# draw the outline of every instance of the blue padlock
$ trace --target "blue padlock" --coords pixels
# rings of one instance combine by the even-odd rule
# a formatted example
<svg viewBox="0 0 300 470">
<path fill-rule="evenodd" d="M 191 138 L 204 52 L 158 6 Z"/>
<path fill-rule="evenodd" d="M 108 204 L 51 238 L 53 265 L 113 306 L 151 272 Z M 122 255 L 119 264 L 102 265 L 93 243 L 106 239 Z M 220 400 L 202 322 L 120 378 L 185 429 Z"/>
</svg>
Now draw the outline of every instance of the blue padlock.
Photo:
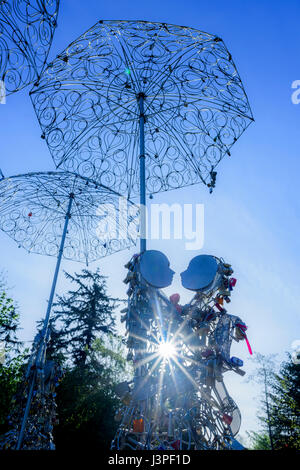
<svg viewBox="0 0 300 470">
<path fill-rule="evenodd" d="M 242 367 L 243 365 L 243 360 L 242 360 L 238 358 L 233 356 L 230 360 L 232 365 L 236 367 Z"/>
</svg>

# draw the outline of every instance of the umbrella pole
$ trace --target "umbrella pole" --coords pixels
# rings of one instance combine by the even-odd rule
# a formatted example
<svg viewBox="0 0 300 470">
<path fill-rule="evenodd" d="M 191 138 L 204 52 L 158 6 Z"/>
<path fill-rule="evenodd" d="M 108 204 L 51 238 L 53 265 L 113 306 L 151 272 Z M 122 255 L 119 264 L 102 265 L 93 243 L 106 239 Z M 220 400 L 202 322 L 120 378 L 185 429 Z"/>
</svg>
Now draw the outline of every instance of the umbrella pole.
<svg viewBox="0 0 300 470">
<path fill-rule="evenodd" d="M 71 211 L 72 203 L 74 198 L 74 194 L 72 192 L 69 197 L 69 202 L 65 220 L 63 232 L 60 246 L 53 280 L 46 314 L 43 327 L 41 343 L 36 357 L 35 363 L 36 367 L 42 369 L 45 356 L 45 352 L 47 340 L 48 332 L 48 327 L 50 318 L 50 314 L 53 302 L 56 286 L 59 271 L 64 248 L 65 241 L 66 237 L 69 220 L 71 216 Z M 18 438 L 18 441 L 16 446 L 16 450 L 20 450 L 22 443 L 23 439 L 28 416 L 30 409 L 35 381 L 36 377 L 36 371 L 34 371 L 28 395 L 26 406 L 24 413 L 20 431 Z"/>
<path fill-rule="evenodd" d="M 145 175 L 145 144 L 144 125 L 145 121 L 144 114 L 144 94 L 140 92 L 139 97 L 139 106 L 140 116 L 139 120 L 140 138 L 140 154 L 139 158 L 140 166 L 140 209 L 141 213 L 140 226 L 140 253 L 146 251 L 146 198 Z"/>
</svg>

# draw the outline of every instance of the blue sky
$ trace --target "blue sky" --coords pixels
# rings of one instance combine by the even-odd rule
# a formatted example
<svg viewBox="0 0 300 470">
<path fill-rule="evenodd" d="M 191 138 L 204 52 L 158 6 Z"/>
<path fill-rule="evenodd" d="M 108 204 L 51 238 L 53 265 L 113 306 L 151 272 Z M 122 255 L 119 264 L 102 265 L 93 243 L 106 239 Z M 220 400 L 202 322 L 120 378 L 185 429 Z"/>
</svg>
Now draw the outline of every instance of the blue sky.
<svg viewBox="0 0 300 470">
<path fill-rule="evenodd" d="M 167 0 L 147 2 L 125 1 L 104 2 L 93 0 L 62 0 L 57 30 L 49 58 L 53 58 L 71 42 L 100 19 L 138 19 L 190 26 L 221 36 L 232 55 L 246 89 L 255 120 L 232 149 L 232 157 L 224 159 L 218 167 L 217 186 L 212 196 L 203 185 L 156 195 L 153 202 L 203 203 L 205 207 L 205 243 L 200 253 L 209 253 L 221 256 L 233 265 L 238 282 L 232 297 L 229 311 L 242 317 L 249 326 L 249 339 L 254 350 L 265 354 L 277 353 L 282 360 L 285 351 L 291 351 L 291 342 L 300 338 L 298 297 L 299 287 L 299 176 L 300 172 L 299 147 L 300 105 L 291 104 L 292 82 L 300 79 L 299 60 L 299 25 L 300 3 L 295 0 L 280 1 L 272 0 L 216 1 L 212 2 Z M 28 89 L 7 98 L 7 105 L 0 105 L 0 136 L 1 146 L 0 167 L 6 176 L 31 171 L 53 170 L 54 166 L 45 143 L 40 137 L 41 132 L 29 98 Z M 26 253 L 0 232 L 1 266 L 7 271 L 11 293 L 20 305 L 22 331 L 21 335 L 24 340 L 32 340 L 35 329 L 35 321 L 44 315 L 56 259 Z M 238 376 L 225 378 L 229 391 L 240 407 L 243 421 L 241 435 L 247 430 L 256 428 L 257 387 L 248 384 Z M 179 292 L 184 303 L 190 299 L 190 294 L 181 287 L 179 273 L 185 269 L 190 259 L 200 252 L 184 251 L 184 241 L 149 241 L 149 248 L 158 249 L 166 253 L 176 274 L 172 286 L 165 291 L 169 294 Z M 136 249 L 119 253 L 93 264 L 94 269 L 99 266 L 108 277 L 109 294 L 125 298 L 126 286 L 121 283 L 127 272 L 123 266 Z M 245 361 L 245 370 L 251 370 L 246 344 L 239 344 L 232 352 Z M 81 270 L 82 265 L 64 261 L 62 267 L 68 271 Z M 61 274 L 58 285 L 59 293 L 68 287 Z"/>
</svg>

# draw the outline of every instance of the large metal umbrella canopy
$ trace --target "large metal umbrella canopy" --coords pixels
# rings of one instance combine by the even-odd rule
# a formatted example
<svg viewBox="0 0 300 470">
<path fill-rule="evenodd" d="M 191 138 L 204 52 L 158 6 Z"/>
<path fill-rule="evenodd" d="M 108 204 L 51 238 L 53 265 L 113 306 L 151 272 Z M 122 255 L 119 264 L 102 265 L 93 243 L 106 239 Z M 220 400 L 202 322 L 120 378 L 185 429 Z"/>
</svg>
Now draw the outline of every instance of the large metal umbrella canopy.
<svg viewBox="0 0 300 470">
<path fill-rule="evenodd" d="M 31 96 L 42 130 L 56 166 L 88 176 L 130 197 L 140 194 L 140 202 L 144 207 L 146 192 L 152 193 L 181 187 L 201 182 L 214 186 L 216 173 L 214 169 L 225 154 L 231 155 L 229 150 L 253 119 L 247 97 L 232 58 L 223 41 L 218 37 L 192 28 L 141 21 L 99 21 L 96 25 L 68 46 L 45 70 Z M 146 248 L 145 239 L 141 238 L 141 252 Z M 145 221 L 141 220 L 141 234 L 145 233 Z"/>
<path fill-rule="evenodd" d="M 11 94 L 23 88 L 36 80 L 45 66 L 54 33 L 57 23 L 57 19 L 59 4 L 59 0 L 0 0 L 0 79 L 5 83 L 6 93 Z"/>
<path fill-rule="evenodd" d="M 137 207 L 112 190 L 89 179 L 67 172 L 48 172 L 46 173 L 31 173 L 5 178 L 0 181 L 0 228 L 22 247 L 31 252 L 57 256 L 57 261 L 38 351 L 35 361 L 38 368 L 42 369 L 44 364 L 50 314 L 53 301 L 62 257 L 78 261 L 93 261 L 135 244 L 137 236 L 137 228 L 139 219 Z M 17 449 L 21 446 L 31 402 L 34 385 L 36 378 L 34 374 L 30 383 L 27 403 L 18 442 Z"/>
</svg>

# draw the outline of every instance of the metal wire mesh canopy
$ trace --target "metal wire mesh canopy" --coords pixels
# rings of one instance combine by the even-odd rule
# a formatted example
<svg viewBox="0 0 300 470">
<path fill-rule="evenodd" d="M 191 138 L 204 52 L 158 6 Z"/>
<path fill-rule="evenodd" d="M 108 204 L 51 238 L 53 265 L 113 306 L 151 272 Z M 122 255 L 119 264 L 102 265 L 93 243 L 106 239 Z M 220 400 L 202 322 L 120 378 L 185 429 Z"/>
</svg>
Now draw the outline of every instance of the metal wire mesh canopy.
<svg viewBox="0 0 300 470">
<path fill-rule="evenodd" d="M 222 40 L 218 37 L 192 28 L 140 21 L 99 21 L 96 25 L 72 43 L 45 70 L 31 96 L 42 130 L 56 165 L 83 174 L 132 197 L 137 194 L 139 187 L 139 145 L 141 134 L 145 133 L 146 183 L 147 192 L 153 193 L 202 182 L 206 184 L 211 182 L 212 171 L 225 154 L 231 155 L 229 150 L 253 119 L 250 107 L 240 78 L 231 56 Z M 145 125 L 141 130 L 141 117 Z"/>
<path fill-rule="evenodd" d="M 0 0 L 0 79 L 4 81 L 7 94 L 18 91 L 37 79 L 45 65 L 56 25 L 59 5 L 59 0 Z"/>
<path fill-rule="evenodd" d="M 0 181 L 0 228 L 18 243 L 22 247 L 29 251 L 41 254 L 57 256 L 59 251 L 70 195 L 72 194 L 73 198 L 63 256 L 64 258 L 83 262 L 90 262 L 131 246 L 136 243 L 139 218 L 137 207 L 109 189 L 83 177 L 67 172 L 46 172 L 44 173 L 32 173 L 5 178 Z"/>
<path fill-rule="evenodd" d="M 50 317 L 62 255 L 68 259 L 79 261 L 92 261 L 134 244 L 137 236 L 137 225 L 139 218 L 137 207 L 113 191 L 89 179 L 67 172 L 49 172 L 45 173 L 32 173 L 5 178 L 0 181 L 0 228 L 26 249 L 33 252 L 58 256 L 42 332 L 36 348 L 37 352 L 34 358 L 34 372 L 30 375 L 32 368 L 28 368 L 28 384 L 26 404 L 16 446 L 17 451 L 21 448 L 33 397 L 34 388 L 37 378 L 37 370 L 44 371 Z"/>
</svg>

